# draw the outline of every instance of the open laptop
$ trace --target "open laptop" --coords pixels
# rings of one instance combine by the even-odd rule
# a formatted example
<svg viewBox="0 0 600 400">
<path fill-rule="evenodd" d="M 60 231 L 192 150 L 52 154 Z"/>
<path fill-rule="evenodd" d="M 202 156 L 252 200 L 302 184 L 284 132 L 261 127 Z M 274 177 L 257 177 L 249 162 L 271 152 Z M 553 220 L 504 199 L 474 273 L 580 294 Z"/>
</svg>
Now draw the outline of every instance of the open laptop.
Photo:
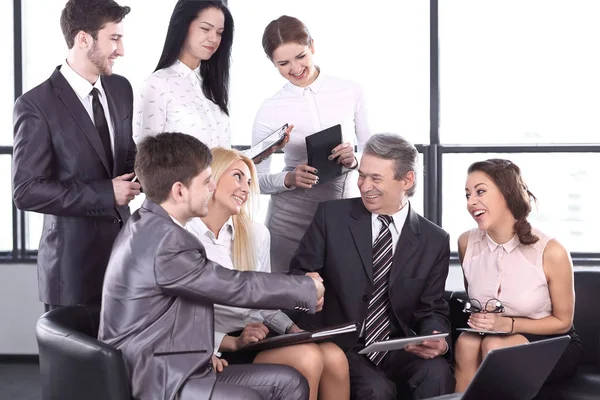
<svg viewBox="0 0 600 400">
<path fill-rule="evenodd" d="M 467 400 L 531 400 L 538 392 L 568 345 L 570 340 L 568 335 L 558 337 L 491 351 L 485 359 L 465 392 L 434 397 L 428 400 L 452 400 L 456 399 Z"/>
</svg>

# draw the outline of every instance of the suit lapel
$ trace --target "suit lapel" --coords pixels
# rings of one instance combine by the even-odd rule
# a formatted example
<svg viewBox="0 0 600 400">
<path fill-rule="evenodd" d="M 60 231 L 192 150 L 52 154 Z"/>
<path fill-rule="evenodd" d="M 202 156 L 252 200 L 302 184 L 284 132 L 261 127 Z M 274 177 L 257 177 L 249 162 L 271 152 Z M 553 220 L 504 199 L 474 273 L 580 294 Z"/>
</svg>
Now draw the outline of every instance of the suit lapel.
<svg viewBox="0 0 600 400">
<path fill-rule="evenodd" d="M 402 270 L 410 270 L 418 267 L 418 265 L 409 264 L 410 259 L 420 246 L 420 242 L 419 238 L 420 232 L 420 225 L 418 215 L 413 211 L 411 206 L 409 210 L 407 218 L 402 230 L 397 244 L 395 249 L 393 262 L 389 280 L 389 287 L 390 289 Z M 408 276 L 413 275 L 409 273 Z"/>
<path fill-rule="evenodd" d="M 372 283 L 373 276 L 372 275 L 373 264 L 372 259 L 372 229 L 371 214 L 364 206 L 361 199 L 358 197 L 350 214 L 351 218 L 349 225 L 354 242 L 360 256 L 365 272 L 369 278 L 369 282 Z"/>
<path fill-rule="evenodd" d="M 57 67 L 50 79 L 55 92 L 68 110 L 83 132 L 100 159 L 110 177 L 110 170 L 106 156 L 98 132 L 89 115 L 77 95 L 66 80 L 60 71 L 60 67 Z"/>
<path fill-rule="evenodd" d="M 117 171 L 122 171 L 124 168 L 125 158 L 126 154 L 121 154 L 120 150 L 128 148 L 126 144 L 121 143 L 123 136 L 121 133 L 121 124 L 123 117 L 117 104 L 117 99 L 111 94 L 110 85 L 104 77 L 101 77 L 103 87 L 107 97 L 107 101 L 113 127 L 114 139 L 113 161 L 114 160 L 113 170 L 116 176 Z"/>
</svg>

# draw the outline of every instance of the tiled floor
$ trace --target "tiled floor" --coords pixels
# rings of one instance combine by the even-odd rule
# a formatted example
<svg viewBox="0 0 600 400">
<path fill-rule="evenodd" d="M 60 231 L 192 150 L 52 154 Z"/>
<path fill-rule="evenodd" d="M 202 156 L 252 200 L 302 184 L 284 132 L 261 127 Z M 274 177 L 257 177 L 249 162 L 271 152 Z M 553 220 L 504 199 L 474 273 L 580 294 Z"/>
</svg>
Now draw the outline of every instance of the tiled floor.
<svg viewBox="0 0 600 400">
<path fill-rule="evenodd" d="M 0 362 L 0 399 L 5 400 L 40 400 L 41 396 L 39 374 L 39 364 L 32 362 Z"/>
</svg>

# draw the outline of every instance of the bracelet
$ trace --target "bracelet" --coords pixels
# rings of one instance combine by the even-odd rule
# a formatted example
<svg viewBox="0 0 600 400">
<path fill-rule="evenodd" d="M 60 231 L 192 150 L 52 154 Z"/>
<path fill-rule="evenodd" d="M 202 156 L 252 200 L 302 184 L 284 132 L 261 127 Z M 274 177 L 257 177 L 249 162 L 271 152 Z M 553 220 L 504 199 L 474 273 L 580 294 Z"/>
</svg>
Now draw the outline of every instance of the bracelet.
<svg viewBox="0 0 600 400">
<path fill-rule="evenodd" d="M 512 333 L 510 334 L 514 333 L 514 327 L 515 321 L 514 317 L 508 317 L 511 318 L 512 321 L 511 330 L 509 333 Z"/>
</svg>

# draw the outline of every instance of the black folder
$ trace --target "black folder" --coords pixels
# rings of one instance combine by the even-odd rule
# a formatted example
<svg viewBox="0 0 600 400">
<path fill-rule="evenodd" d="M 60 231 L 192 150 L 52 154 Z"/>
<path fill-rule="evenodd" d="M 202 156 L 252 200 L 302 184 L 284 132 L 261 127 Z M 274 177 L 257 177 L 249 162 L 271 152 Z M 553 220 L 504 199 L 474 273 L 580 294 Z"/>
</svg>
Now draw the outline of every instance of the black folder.
<svg viewBox="0 0 600 400">
<path fill-rule="evenodd" d="M 338 163 L 338 159 L 330 160 L 328 158 L 331 154 L 332 149 L 342 143 L 342 136 L 341 125 L 338 124 L 324 130 L 320 131 L 305 138 L 308 158 L 308 165 L 318 170 L 319 185 L 339 176 L 342 174 L 342 164 Z"/>
<path fill-rule="evenodd" d="M 261 351 L 285 346 L 313 342 L 318 342 L 326 340 L 339 335 L 356 332 L 357 328 L 355 323 L 346 323 L 311 332 L 307 331 L 280 335 L 268 338 L 252 344 L 245 346 L 237 351 Z"/>
</svg>

